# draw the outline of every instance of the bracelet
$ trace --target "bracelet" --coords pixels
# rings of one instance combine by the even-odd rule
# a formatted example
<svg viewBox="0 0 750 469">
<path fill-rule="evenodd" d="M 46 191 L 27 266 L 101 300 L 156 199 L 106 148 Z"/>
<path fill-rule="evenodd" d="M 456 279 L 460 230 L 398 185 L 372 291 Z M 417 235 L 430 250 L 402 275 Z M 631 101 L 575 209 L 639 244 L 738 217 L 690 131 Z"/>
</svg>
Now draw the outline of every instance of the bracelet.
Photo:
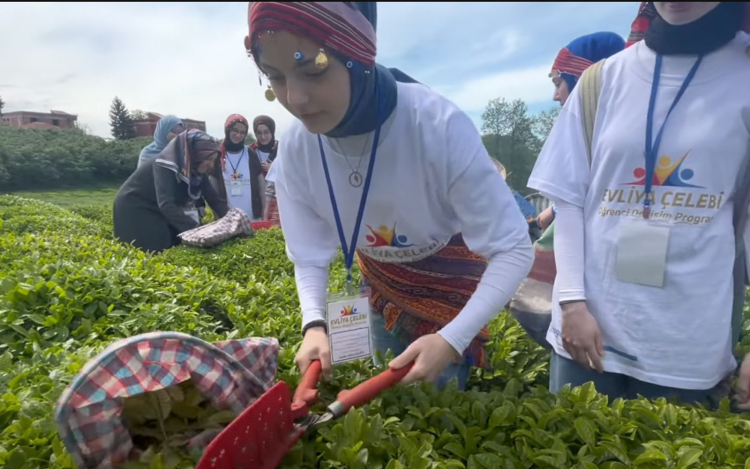
<svg viewBox="0 0 750 469">
<path fill-rule="evenodd" d="M 584 299 L 579 299 L 575 300 L 571 300 L 561 301 L 560 300 L 559 305 L 562 306 L 569 304 L 583 302 L 585 303 L 587 301 Z"/>
<path fill-rule="evenodd" d="M 327 334 L 327 325 L 325 320 L 315 320 L 310 322 L 304 326 L 302 332 L 302 336 L 304 337 L 307 331 L 312 328 L 317 327 L 322 327 L 326 332 Z"/>
</svg>

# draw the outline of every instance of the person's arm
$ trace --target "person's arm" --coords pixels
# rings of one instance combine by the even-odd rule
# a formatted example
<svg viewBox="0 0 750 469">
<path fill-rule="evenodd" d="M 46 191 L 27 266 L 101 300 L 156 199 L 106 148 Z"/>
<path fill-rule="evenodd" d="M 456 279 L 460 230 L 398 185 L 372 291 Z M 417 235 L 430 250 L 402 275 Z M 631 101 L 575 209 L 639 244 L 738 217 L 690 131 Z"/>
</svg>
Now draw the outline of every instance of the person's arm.
<svg viewBox="0 0 750 469">
<path fill-rule="evenodd" d="M 584 281 L 584 219 L 583 208 L 566 202 L 558 202 L 558 214 L 556 225 L 554 243 L 554 251 L 557 270 L 557 280 L 559 287 L 559 302 L 564 303 L 586 300 Z"/>
<path fill-rule="evenodd" d="M 175 228 L 180 233 L 190 230 L 199 226 L 194 219 L 184 213 L 184 208 L 176 205 L 176 196 L 179 191 L 186 191 L 187 187 L 180 183 L 177 179 L 175 173 L 154 163 L 153 168 L 153 174 L 157 203 L 161 212 L 164 216 L 169 224 Z"/>
<path fill-rule="evenodd" d="M 287 254 L 295 267 L 295 279 L 302 315 L 302 324 L 303 340 L 295 360 L 298 367 L 303 374 L 313 360 L 321 360 L 324 377 L 328 379 L 331 373 L 331 359 L 326 330 L 326 301 L 328 281 L 328 269 L 338 247 L 338 238 L 326 220 L 317 214 L 312 204 L 313 199 L 309 180 L 290 157 L 300 153 L 296 148 L 282 158 L 278 158 L 274 164 L 276 166 L 275 181 L 276 196 L 286 243 Z M 285 170 L 285 163 L 290 164 L 289 170 Z M 279 151 L 284 151 L 284 144 Z"/>
<path fill-rule="evenodd" d="M 528 233 L 528 225 L 510 189 L 492 163 L 470 118 L 458 110 L 444 125 L 452 130 L 446 136 L 447 203 L 450 207 L 450 214 L 459 220 L 461 233 L 468 248 L 489 261 L 475 291 L 459 314 L 437 333 L 421 337 L 389 364 L 396 370 L 415 360 L 415 364 L 404 379 L 405 383 L 437 377 L 452 359 L 459 358 L 485 325 L 503 310 L 529 271 L 533 261 L 532 245 Z"/>
<path fill-rule="evenodd" d="M 228 202 L 226 197 L 222 197 L 222 193 L 218 191 L 216 185 L 224 185 L 223 179 L 219 180 L 212 176 L 206 175 L 203 179 L 202 188 L 203 196 L 213 212 L 216 220 L 224 217 L 228 213 L 229 209 Z"/>
<path fill-rule="evenodd" d="M 461 312 L 438 333 L 461 355 L 483 327 L 501 312 L 530 270 L 533 260 L 533 253 L 526 220 L 519 210 L 513 194 L 499 173 L 495 169 L 470 119 L 458 111 L 450 124 L 451 131 L 447 147 L 450 155 L 462 156 L 449 159 L 449 201 L 461 224 L 461 232 L 468 248 L 486 259 L 488 264 L 476 290 Z"/>
<path fill-rule="evenodd" d="M 266 187 L 264 174 L 264 169 L 257 153 L 248 146 L 247 148 L 249 157 L 248 162 L 251 176 L 256 175 L 254 180 L 251 181 L 252 186 L 257 186 L 261 204 L 261 216 L 263 216 L 265 209 L 265 193 Z"/>
<path fill-rule="evenodd" d="M 264 206 L 264 219 L 269 221 L 270 217 L 271 203 L 275 196 L 275 185 L 272 181 L 267 181 L 265 194 L 266 198 L 266 202 Z"/>
<path fill-rule="evenodd" d="M 544 210 L 537 218 L 537 223 L 542 230 L 547 229 L 555 218 L 555 215 L 552 204 L 551 206 Z"/>
<path fill-rule="evenodd" d="M 287 184 L 287 175 L 281 170 L 278 175 L 276 185 L 277 199 L 286 242 L 287 255 L 295 267 L 295 276 L 303 319 L 302 329 L 312 320 L 325 320 L 325 300 L 327 291 L 328 269 L 338 246 L 337 236 L 325 220 L 318 215 L 310 204 L 311 197 L 303 187 L 295 183 Z M 325 271 L 325 279 L 321 273 Z"/>
<path fill-rule="evenodd" d="M 560 307 L 562 311 L 561 345 L 570 357 L 586 369 L 593 367 L 601 373 L 604 369 L 601 359 L 604 355 L 601 331 L 595 318 L 588 310 L 585 288 L 585 250 L 584 209 L 590 184 L 591 174 L 580 109 L 581 105 L 581 87 L 576 87 L 563 108 L 538 158 L 529 181 L 529 187 L 540 191 L 544 196 L 553 201 L 557 208 L 555 220 L 555 255 L 557 270 Z"/>
<path fill-rule="evenodd" d="M 262 173 L 258 177 L 257 184 L 258 182 L 260 188 L 259 193 L 261 201 L 261 217 L 265 211 L 266 205 L 266 182 L 264 177 Z"/>
</svg>

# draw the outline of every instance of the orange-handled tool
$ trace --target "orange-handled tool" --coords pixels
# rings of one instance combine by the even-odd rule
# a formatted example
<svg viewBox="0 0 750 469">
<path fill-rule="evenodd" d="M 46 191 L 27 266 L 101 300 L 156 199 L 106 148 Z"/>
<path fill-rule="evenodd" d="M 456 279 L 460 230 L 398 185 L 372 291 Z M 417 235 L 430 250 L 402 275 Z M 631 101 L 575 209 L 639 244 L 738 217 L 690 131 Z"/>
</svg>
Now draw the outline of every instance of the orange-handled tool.
<svg viewBox="0 0 750 469">
<path fill-rule="evenodd" d="M 311 414 L 308 409 L 319 401 L 317 387 L 322 370 L 321 363 L 317 360 L 311 363 L 292 397 L 286 382 L 279 382 L 263 395 L 216 437 L 206 450 L 196 469 L 274 469 L 280 464 L 286 454 L 305 432 L 316 426 L 346 414 L 350 409 L 361 406 L 378 396 L 381 392 L 400 382 L 413 367 L 413 362 L 398 370 L 387 370 L 350 390 L 344 390 L 339 393 L 335 402 L 331 403 L 324 414 Z"/>
</svg>

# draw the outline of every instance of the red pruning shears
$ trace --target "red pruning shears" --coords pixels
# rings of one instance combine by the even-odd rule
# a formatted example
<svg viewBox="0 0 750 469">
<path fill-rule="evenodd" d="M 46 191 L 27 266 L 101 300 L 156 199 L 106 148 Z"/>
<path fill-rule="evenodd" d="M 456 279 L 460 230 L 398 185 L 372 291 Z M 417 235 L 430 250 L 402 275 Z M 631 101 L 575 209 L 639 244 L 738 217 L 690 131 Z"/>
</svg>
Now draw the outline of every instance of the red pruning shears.
<svg viewBox="0 0 750 469">
<path fill-rule="evenodd" d="M 316 360 L 309 366 L 292 399 L 289 388 L 284 382 L 279 382 L 263 395 L 217 436 L 207 448 L 196 469 L 275 469 L 298 440 L 310 429 L 346 414 L 350 409 L 362 406 L 387 389 L 400 382 L 412 368 L 413 362 L 398 370 L 387 370 L 350 390 L 341 391 L 323 414 L 310 413 L 309 408 L 319 401 L 317 387 L 322 369 L 320 361 Z"/>
</svg>

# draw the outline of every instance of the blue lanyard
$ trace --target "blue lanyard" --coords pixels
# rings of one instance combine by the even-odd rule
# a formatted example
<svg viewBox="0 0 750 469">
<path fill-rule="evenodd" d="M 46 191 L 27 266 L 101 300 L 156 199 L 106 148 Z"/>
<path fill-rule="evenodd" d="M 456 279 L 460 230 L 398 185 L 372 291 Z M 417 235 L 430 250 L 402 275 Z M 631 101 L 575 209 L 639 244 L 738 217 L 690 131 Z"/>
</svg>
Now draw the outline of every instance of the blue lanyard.
<svg viewBox="0 0 750 469">
<path fill-rule="evenodd" d="M 700 55 L 686 77 L 674 100 L 656 137 L 655 142 L 653 139 L 653 129 L 654 111 L 663 59 L 662 54 L 657 54 L 647 117 L 645 151 L 645 194 L 643 214 L 643 218 L 648 219 L 650 216 L 650 209 L 651 203 L 650 198 L 658 153 L 665 125 L 672 112 L 682 97 L 695 75 L 703 59 L 703 55 Z"/>
<path fill-rule="evenodd" d="M 381 129 L 381 119 L 383 111 L 383 98 L 378 87 L 376 90 L 378 97 L 377 119 L 378 123 L 375 132 L 367 174 L 364 185 L 351 243 L 348 248 L 332 184 L 329 170 L 321 138 L 318 134 L 318 140 L 320 152 L 334 216 L 338 233 L 345 258 L 345 263 L 347 271 L 347 287 L 351 287 L 352 279 L 351 269 L 353 265 L 355 252 L 361 224 L 364 213 L 373 171 Z"/>
</svg>

